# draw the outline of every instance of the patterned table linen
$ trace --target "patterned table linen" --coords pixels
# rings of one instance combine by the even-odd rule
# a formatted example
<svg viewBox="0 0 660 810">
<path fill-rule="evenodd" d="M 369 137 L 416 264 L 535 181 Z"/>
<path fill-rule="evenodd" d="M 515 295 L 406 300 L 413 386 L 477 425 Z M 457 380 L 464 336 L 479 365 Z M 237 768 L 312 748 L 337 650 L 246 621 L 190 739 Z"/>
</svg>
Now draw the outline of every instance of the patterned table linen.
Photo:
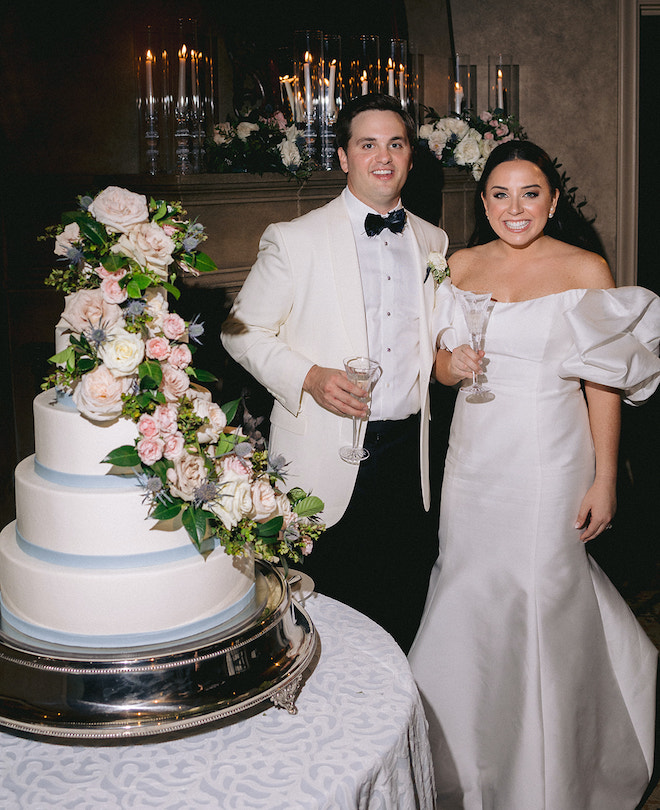
<svg viewBox="0 0 660 810">
<path fill-rule="evenodd" d="M 350 608 L 324 596 L 315 595 L 305 600 L 305 607 L 317 629 L 322 653 L 296 702 L 296 716 L 274 707 L 255 711 L 240 722 L 174 739 L 127 744 L 61 744 L 27 739 L 0 732 L 0 806 L 5 810 L 149 810 L 203 810 L 207 808 L 230 810 L 433 810 L 432 766 L 423 708 L 405 657 L 388 634 L 370 620 Z"/>
</svg>

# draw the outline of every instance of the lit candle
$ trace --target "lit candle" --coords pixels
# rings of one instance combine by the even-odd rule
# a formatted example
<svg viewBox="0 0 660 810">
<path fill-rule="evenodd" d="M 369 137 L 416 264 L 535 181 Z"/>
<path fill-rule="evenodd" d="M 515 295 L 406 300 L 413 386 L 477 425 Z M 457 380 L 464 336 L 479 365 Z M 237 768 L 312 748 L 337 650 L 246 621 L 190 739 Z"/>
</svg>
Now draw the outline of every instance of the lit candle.
<svg viewBox="0 0 660 810">
<path fill-rule="evenodd" d="M 291 111 L 291 116 L 294 121 L 296 120 L 296 113 L 294 97 L 293 90 L 291 84 L 291 80 L 288 75 L 281 78 L 281 80 L 286 92 L 288 101 Z"/>
<path fill-rule="evenodd" d="M 312 96 L 311 73 L 311 62 L 312 58 L 310 52 L 305 52 L 304 73 L 305 95 L 305 106 L 308 119 L 311 119 L 312 113 Z"/>
<path fill-rule="evenodd" d="M 145 60 L 146 90 L 148 113 L 151 118 L 154 114 L 154 100 L 153 77 L 153 67 L 154 57 L 151 51 L 147 49 Z"/>
<path fill-rule="evenodd" d="M 454 91 L 454 102 L 455 100 L 454 108 L 456 113 L 461 114 L 461 108 L 464 95 L 462 87 L 459 82 L 455 82 Z"/>
<path fill-rule="evenodd" d="M 406 101 L 405 82 L 405 70 L 404 66 L 400 63 L 399 70 L 399 87 L 400 99 L 402 106 L 405 106 Z"/>
<path fill-rule="evenodd" d="M 503 89 L 503 75 L 501 69 L 498 69 L 497 74 L 497 105 L 498 109 L 504 110 Z"/>
<path fill-rule="evenodd" d="M 199 98 L 197 76 L 197 64 L 199 57 L 199 53 L 194 50 L 191 50 L 191 77 L 193 106 L 195 110 L 198 110 L 199 104 Z"/>
<path fill-rule="evenodd" d="M 336 72 L 336 60 L 332 60 L 329 70 L 328 111 L 330 115 L 334 115 L 335 111 L 335 94 Z"/>
<path fill-rule="evenodd" d="M 369 91 L 368 88 L 368 81 L 367 74 L 366 70 L 362 72 L 361 83 L 361 89 L 362 95 L 367 95 Z"/>
<path fill-rule="evenodd" d="M 178 93 L 178 103 L 181 108 L 185 107 L 186 101 L 186 59 L 187 51 L 185 43 L 178 53 L 179 60 Z"/>
<path fill-rule="evenodd" d="M 390 96 L 395 96 L 395 86 L 394 69 L 394 65 L 391 59 L 388 59 L 388 92 Z"/>
</svg>

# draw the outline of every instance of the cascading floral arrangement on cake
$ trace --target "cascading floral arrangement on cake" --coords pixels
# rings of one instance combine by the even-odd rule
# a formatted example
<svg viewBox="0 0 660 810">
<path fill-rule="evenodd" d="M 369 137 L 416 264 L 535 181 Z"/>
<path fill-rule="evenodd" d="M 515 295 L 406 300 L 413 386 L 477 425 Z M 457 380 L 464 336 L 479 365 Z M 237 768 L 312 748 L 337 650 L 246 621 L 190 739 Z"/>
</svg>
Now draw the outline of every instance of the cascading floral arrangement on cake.
<svg viewBox="0 0 660 810">
<path fill-rule="evenodd" d="M 193 366 L 193 355 L 204 327 L 195 320 L 188 323 L 168 308 L 167 292 L 177 299 L 176 272 L 198 274 L 215 268 L 213 261 L 198 248 L 206 236 L 201 224 L 187 220 L 180 204 L 157 201 L 118 187 L 108 187 L 94 198 L 80 197 L 80 211 L 65 214 L 62 223 L 49 231 L 66 266 L 54 270 L 46 281 L 67 295 L 58 331 L 69 343 L 50 360 L 59 366 L 43 385 L 70 392 L 80 413 L 98 423 L 122 417 L 136 422 L 139 435 L 134 444 L 116 448 L 104 460 L 115 465 L 135 468 L 153 519 L 166 520 L 179 516 L 191 539 L 199 549 L 207 536 L 216 535 L 227 553 L 234 555 L 249 549 L 268 561 L 300 561 L 324 529 L 316 517 L 324 502 L 298 488 L 283 492 L 283 459 L 270 459 L 266 449 L 258 449 L 240 429 L 229 427 L 238 410 L 239 400 L 219 407 L 200 383 L 213 381 L 216 377 Z"/>
<path fill-rule="evenodd" d="M 0 624 L 4 632 L 17 638 L 85 649 L 151 648 L 242 626 L 262 608 L 256 582 L 255 556 L 284 566 L 301 560 L 324 529 L 317 516 L 323 501 L 297 487 L 287 492 L 283 484 L 284 461 L 269 458 L 265 443 L 229 424 L 236 418 L 241 401 L 218 406 L 202 384 L 216 379 L 192 362 L 204 327 L 195 319 L 188 322 L 168 308 L 168 294 L 177 299 L 176 273 L 199 273 L 215 265 L 198 247 L 205 238 L 204 227 L 187 219 L 179 203 L 156 202 L 122 188 L 108 187 L 93 199 L 81 197 L 79 210 L 65 214 L 61 224 L 46 231 L 62 261 L 46 281 L 65 294 L 65 307 L 56 331 L 55 369 L 34 401 L 35 453 L 19 463 L 15 471 L 16 519 L 0 532 Z"/>
</svg>

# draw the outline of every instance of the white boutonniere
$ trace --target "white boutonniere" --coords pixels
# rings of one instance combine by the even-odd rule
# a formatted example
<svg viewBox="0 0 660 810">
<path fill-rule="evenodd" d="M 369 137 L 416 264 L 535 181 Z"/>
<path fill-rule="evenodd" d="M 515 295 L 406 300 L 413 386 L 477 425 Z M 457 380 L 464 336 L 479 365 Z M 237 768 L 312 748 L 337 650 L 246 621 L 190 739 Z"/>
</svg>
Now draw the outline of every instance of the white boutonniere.
<svg viewBox="0 0 660 810">
<path fill-rule="evenodd" d="M 436 287 L 440 285 L 445 278 L 449 277 L 450 274 L 447 262 L 442 253 L 434 251 L 429 253 L 427 260 L 426 273 L 424 281 L 428 279 L 429 275 L 432 275 Z"/>
</svg>

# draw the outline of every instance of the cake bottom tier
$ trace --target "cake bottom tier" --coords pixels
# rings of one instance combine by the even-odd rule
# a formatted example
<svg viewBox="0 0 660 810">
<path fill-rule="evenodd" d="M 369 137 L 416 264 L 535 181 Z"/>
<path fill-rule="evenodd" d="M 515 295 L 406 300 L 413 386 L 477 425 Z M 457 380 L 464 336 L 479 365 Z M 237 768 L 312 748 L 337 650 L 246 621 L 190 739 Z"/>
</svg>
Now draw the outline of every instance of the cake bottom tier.
<svg viewBox="0 0 660 810">
<path fill-rule="evenodd" d="M 142 556 L 140 567 L 99 567 L 99 558 L 63 555 L 44 559 L 34 555 L 34 549 L 17 533 L 14 521 L 0 533 L 0 618 L 4 633 L 14 631 L 32 638 L 68 646 L 103 648 L 131 647 L 172 642 L 228 623 L 251 608 L 255 602 L 254 559 L 231 557 L 219 546 L 207 555 L 196 553 L 185 558 L 163 562 L 161 557 L 154 555 L 153 565 Z"/>
</svg>

